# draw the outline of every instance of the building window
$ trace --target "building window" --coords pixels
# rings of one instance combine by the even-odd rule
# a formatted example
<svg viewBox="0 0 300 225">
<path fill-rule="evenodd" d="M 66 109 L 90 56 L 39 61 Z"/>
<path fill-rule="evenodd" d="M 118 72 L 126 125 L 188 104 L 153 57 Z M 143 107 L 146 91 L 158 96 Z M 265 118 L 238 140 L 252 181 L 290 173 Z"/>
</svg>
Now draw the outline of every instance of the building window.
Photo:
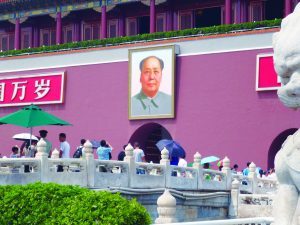
<svg viewBox="0 0 300 225">
<path fill-rule="evenodd" d="M 239 9 L 240 5 L 240 2 L 234 1 L 233 1 L 231 5 L 231 23 L 233 24 L 240 23 L 240 17 L 239 13 L 241 10 Z"/>
<path fill-rule="evenodd" d="M 127 18 L 126 23 L 126 32 L 127 36 L 137 35 L 137 22 L 136 18 Z"/>
<path fill-rule="evenodd" d="M 9 50 L 9 35 L 1 35 L 1 49 L 2 51 L 6 51 Z"/>
<path fill-rule="evenodd" d="M 112 20 L 109 20 L 108 25 L 108 37 L 113 38 L 113 37 L 117 37 L 118 35 L 118 20 L 116 19 Z"/>
<path fill-rule="evenodd" d="M 186 12 L 180 12 L 179 19 L 179 27 L 181 30 L 186 29 L 192 28 L 192 12 L 190 11 Z"/>
<path fill-rule="evenodd" d="M 41 29 L 40 32 L 40 42 L 41 46 L 46 46 L 55 45 L 56 43 L 56 32 L 54 28 L 48 28 L 44 29 Z"/>
<path fill-rule="evenodd" d="M 194 23 L 196 28 L 203 27 L 207 27 L 211 26 L 220 25 L 222 20 L 220 16 L 224 14 L 221 14 L 221 7 L 212 7 L 208 8 L 202 8 L 194 10 Z"/>
<path fill-rule="evenodd" d="M 22 31 L 21 34 L 21 48 L 27 48 L 31 47 L 31 40 L 32 36 L 30 31 Z"/>
<path fill-rule="evenodd" d="M 250 4 L 250 21 L 261 21 L 263 18 L 263 7 L 262 2 L 255 2 Z"/>
<path fill-rule="evenodd" d="M 67 26 L 64 26 L 63 29 L 63 42 L 65 43 L 69 43 L 73 41 L 73 26 L 71 25 Z"/>
<path fill-rule="evenodd" d="M 156 32 L 162 32 L 166 31 L 166 14 L 164 13 L 160 14 L 157 14 L 156 19 Z"/>
<path fill-rule="evenodd" d="M 83 30 L 82 35 L 82 40 L 92 40 L 99 39 L 100 33 L 100 24 L 98 23 L 83 23 L 82 28 L 83 26 L 82 32 Z"/>
<path fill-rule="evenodd" d="M 13 50 L 14 48 L 14 33 L 3 33 L 1 34 L 0 32 L 0 50 L 2 51 Z"/>
</svg>

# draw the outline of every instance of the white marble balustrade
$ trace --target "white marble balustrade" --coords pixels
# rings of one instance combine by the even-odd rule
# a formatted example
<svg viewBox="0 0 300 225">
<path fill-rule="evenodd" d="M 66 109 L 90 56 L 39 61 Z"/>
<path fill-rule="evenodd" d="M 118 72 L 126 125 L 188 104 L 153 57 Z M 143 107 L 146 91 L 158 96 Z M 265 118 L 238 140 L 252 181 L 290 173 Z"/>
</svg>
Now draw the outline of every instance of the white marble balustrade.
<svg viewBox="0 0 300 225">
<path fill-rule="evenodd" d="M 222 191 L 227 191 L 231 190 L 232 179 L 236 178 L 240 183 L 240 190 L 247 193 L 262 193 L 275 192 L 277 185 L 276 181 L 265 179 L 260 179 L 252 174 L 255 169 L 254 164 L 251 166 L 252 176 L 245 177 L 238 175 L 232 175 L 230 168 L 230 160 L 226 157 L 223 161 L 224 165 L 222 171 L 207 169 L 203 169 L 200 163 L 202 156 L 198 153 L 195 154 L 193 167 L 182 167 L 170 165 L 167 149 L 162 151 L 162 159 L 160 164 L 150 163 L 135 163 L 133 155 L 133 150 L 132 146 L 127 146 L 125 160 L 121 162 L 113 160 L 102 161 L 94 158 L 92 151 L 92 146 L 89 141 L 85 145 L 85 158 L 77 159 L 64 159 L 58 158 L 58 153 L 55 149 L 53 156 L 50 160 L 45 152 L 45 142 L 41 139 L 38 144 L 38 152 L 36 158 L 32 159 L 23 158 L 19 159 L 0 159 L 0 185 L 13 184 L 23 184 L 32 183 L 37 181 L 46 182 L 53 182 L 61 184 L 70 184 L 93 188 L 123 187 L 126 188 L 167 188 L 181 190 L 199 190 Z"/>
<path fill-rule="evenodd" d="M 173 223 L 166 223 L 163 225 L 269 225 L 273 222 L 273 218 L 269 217 L 265 217 L 261 218 L 257 217 L 258 218 L 250 218 L 240 219 L 222 220 L 207 221 L 195 222 L 191 222 Z"/>
<path fill-rule="evenodd" d="M 24 184 L 36 182 L 41 180 L 41 165 L 40 160 L 34 159 L 16 158 L 18 159 L 0 159 L 0 185 L 22 184 Z"/>
</svg>

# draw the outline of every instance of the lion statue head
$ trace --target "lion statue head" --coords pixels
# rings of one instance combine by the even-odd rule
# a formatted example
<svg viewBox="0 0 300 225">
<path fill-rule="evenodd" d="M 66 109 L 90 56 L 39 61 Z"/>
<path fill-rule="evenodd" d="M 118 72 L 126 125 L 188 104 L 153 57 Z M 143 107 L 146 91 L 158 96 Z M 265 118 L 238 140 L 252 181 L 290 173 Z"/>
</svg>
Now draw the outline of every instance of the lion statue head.
<svg viewBox="0 0 300 225">
<path fill-rule="evenodd" d="M 292 13 L 282 20 L 281 30 L 273 35 L 274 60 L 275 68 L 276 72 L 280 77 L 282 85 L 279 89 L 277 93 L 280 100 L 285 106 L 296 109 L 300 107 L 300 4 L 298 4 L 295 9 L 293 13 Z"/>
</svg>

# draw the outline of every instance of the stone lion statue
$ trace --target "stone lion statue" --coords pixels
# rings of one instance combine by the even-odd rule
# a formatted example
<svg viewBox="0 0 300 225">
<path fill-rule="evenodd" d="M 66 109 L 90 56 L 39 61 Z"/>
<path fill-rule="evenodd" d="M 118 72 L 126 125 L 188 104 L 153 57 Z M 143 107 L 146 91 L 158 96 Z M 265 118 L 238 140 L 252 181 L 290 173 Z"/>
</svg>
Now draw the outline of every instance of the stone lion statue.
<svg viewBox="0 0 300 225">
<path fill-rule="evenodd" d="M 273 37 L 274 58 L 275 70 L 280 77 L 283 85 L 278 91 L 278 96 L 281 102 L 286 106 L 290 108 L 296 109 L 300 107 L 300 3 L 299 3 L 292 14 L 283 19 L 280 32 L 275 33 Z M 274 204 L 274 215 L 275 221 L 274 225 L 300 225 L 300 200 L 299 196 L 300 190 L 300 129 L 294 134 L 289 136 L 283 144 L 281 149 L 277 154 L 275 158 L 275 169 L 279 184 L 278 192 Z"/>
</svg>

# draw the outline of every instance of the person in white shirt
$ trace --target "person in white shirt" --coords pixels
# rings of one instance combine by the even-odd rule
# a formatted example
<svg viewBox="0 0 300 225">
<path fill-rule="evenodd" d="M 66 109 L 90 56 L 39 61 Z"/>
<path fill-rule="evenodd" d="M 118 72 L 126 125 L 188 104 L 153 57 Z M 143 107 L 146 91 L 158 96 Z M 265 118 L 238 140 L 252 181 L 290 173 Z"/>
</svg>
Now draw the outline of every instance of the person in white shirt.
<svg viewBox="0 0 300 225">
<path fill-rule="evenodd" d="M 145 155 L 143 150 L 141 149 L 140 148 L 139 144 L 140 143 L 136 142 L 134 144 L 134 151 L 133 151 L 135 159 L 135 162 L 145 162 Z"/>
<path fill-rule="evenodd" d="M 68 142 L 66 140 L 66 134 L 64 133 L 60 133 L 59 136 L 60 146 L 60 150 L 61 158 L 70 158 L 70 146 Z"/>
</svg>

